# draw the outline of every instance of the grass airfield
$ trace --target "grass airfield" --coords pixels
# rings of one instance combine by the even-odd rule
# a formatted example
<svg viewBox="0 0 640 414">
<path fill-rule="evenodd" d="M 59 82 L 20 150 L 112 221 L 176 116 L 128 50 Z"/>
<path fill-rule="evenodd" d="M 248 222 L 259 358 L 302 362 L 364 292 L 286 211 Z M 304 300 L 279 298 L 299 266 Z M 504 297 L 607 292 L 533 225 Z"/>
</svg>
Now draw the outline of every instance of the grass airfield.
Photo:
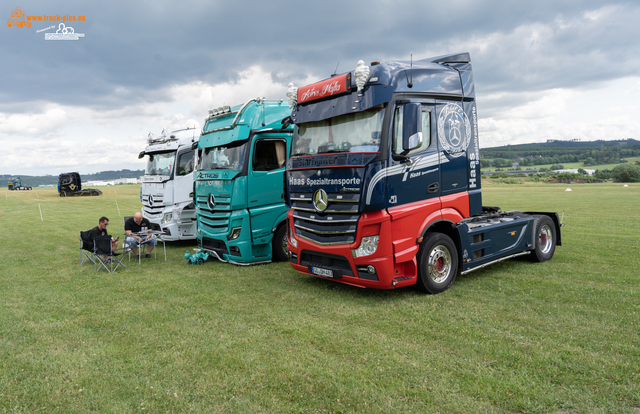
<svg viewBox="0 0 640 414">
<path fill-rule="evenodd" d="M 424 295 L 409 287 L 391 291 L 364 290 L 296 273 L 287 263 L 240 267 L 210 261 L 201 266 L 187 266 L 183 256 L 196 242 L 167 243 L 167 262 L 159 249 L 157 259 L 143 259 L 142 266 L 132 261 L 115 273 L 95 272 L 91 264 L 78 265 L 78 232 L 96 226 L 100 215 L 110 218 L 109 234 L 123 236 L 122 218 L 140 210 L 139 185 L 105 186 L 101 197 L 60 198 L 53 187 L 0 193 L 0 413 L 174 412 L 235 413 L 640 413 L 640 184 L 536 184 L 507 185 L 483 181 L 483 204 L 516 210 L 565 212 L 561 246 L 551 261 L 539 264 L 512 259 L 458 278 L 451 289 L 440 295 Z"/>
</svg>

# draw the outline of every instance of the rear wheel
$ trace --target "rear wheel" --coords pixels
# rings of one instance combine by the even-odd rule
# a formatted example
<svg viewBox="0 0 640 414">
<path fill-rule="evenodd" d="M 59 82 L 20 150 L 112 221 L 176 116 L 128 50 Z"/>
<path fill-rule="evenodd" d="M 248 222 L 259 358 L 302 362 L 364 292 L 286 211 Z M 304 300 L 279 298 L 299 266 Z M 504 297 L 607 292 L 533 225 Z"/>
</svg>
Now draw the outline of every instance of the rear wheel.
<svg viewBox="0 0 640 414">
<path fill-rule="evenodd" d="M 275 233 L 272 241 L 273 253 L 273 260 L 284 261 L 288 260 L 287 235 L 286 226 L 284 225 L 279 226 Z"/>
<path fill-rule="evenodd" d="M 441 293 L 449 288 L 453 283 L 456 277 L 458 269 L 458 259 L 457 250 L 451 238 L 444 234 L 440 233 L 427 233 L 421 245 L 418 258 L 418 274 L 417 287 L 421 290 L 433 294 Z"/>
<path fill-rule="evenodd" d="M 533 224 L 535 234 L 534 241 L 535 244 L 534 249 L 529 256 L 532 261 L 537 262 L 543 262 L 552 258 L 554 254 L 556 245 L 556 230 L 555 225 L 552 219 L 544 214 L 540 216 L 534 216 L 534 226 Z"/>
</svg>

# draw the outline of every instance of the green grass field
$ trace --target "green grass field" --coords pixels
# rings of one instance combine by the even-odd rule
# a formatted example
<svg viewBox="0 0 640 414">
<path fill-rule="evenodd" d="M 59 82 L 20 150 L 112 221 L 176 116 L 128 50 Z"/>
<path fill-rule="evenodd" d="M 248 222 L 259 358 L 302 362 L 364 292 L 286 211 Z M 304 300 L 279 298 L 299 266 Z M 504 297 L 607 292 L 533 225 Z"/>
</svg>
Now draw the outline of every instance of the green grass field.
<svg viewBox="0 0 640 414">
<path fill-rule="evenodd" d="M 604 184 L 578 185 L 546 185 L 527 183 L 516 186 L 486 183 L 483 204 L 512 209 L 565 212 L 562 246 L 550 262 L 535 264 L 522 260 L 506 261 L 458 278 L 450 290 L 438 295 L 424 295 L 411 288 L 383 291 L 359 289 L 295 273 L 286 262 L 243 268 L 216 262 L 189 267 L 182 257 L 195 243 L 168 244 L 166 263 L 162 258 L 126 263 L 128 268 L 112 274 L 94 272 L 92 264 L 78 265 L 78 231 L 94 227 L 102 214 L 110 218 L 109 233 L 122 234 L 122 217 L 139 211 L 138 186 L 111 186 L 102 197 L 60 198 L 53 188 L 24 192 L 0 190 L 0 413 L 129 413 L 133 412 L 282 413 L 640 413 L 640 185 Z"/>
<path fill-rule="evenodd" d="M 580 168 L 592 170 L 611 170 L 617 166 L 623 164 L 606 164 L 591 166 L 585 166 L 583 162 L 577 162 L 575 163 L 559 163 L 566 169 L 580 169 Z M 553 164 L 545 164 L 547 165 L 525 166 L 519 167 L 524 170 L 529 169 L 536 169 L 545 168 L 549 169 Z M 635 157 L 631 157 L 626 159 L 630 165 L 640 160 L 640 158 Z M 482 168 L 482 171 L 494 171 L 497 169 L 493 167 Z M 513 167 L 504 168 L 503 166 L 502 170 L 511 170 Z"/>
</svg>

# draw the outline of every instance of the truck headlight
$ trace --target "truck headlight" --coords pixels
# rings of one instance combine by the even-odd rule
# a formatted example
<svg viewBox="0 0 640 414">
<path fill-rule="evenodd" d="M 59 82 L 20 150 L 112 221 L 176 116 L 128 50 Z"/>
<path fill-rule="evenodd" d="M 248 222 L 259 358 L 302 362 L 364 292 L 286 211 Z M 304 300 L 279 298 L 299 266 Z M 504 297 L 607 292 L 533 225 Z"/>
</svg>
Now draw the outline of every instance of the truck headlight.
<svg viewBox="0 0 640 414">
<path fill-rule="evenodd" d="M 234 227 L 233 229 L 232 227 L 231 233 L 227 236 L 227 240 L 230 241 L 237 239 L 238 239 L 241 233 L 241 227 Z"/>
<path fill-rule="evenodd" d="M 364 237 L 361 240 L 360 246 L 356 249 L 352 251 L 352 257 L 360 257 L 370 255 L 376 252 L 378 246 L 379 234 L 374 236 L 370 236 Z"/>
<path fill-rule="evenodd" d="M 180 221 L 182 209 L 180 208 L 175 208 L 173 211 L 173 218 L 174 216 L 176 221 Z"/>
<path fill-rule="evenodd" d="M 295 238 L 295 230 L 289 226 L 288 225 L 289 239 L 289 243 L 291 243 L 291 245 L 297 248 L 298 247 L 298 243 L 296 239 Z"/>
<path fill-rule="evenodd" d="M 172 213 L 165 213 L 161 221 L 161 224 L 166 224 L 166 223 L 171 221 L 172 219 Z"/>
</svg>

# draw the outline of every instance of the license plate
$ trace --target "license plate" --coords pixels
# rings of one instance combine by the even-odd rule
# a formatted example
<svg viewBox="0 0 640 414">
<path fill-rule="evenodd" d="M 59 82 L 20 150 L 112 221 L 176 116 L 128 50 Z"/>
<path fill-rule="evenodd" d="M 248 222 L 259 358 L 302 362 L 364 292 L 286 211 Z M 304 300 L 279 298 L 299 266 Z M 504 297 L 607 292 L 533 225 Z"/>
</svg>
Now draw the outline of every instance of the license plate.
<svg viewBox="0 0 640 414">
<path fill-rule="evenodd" d="M 320 275 L 320 276 L 333 278 L 333 271 L 331 270 L 314 267 L 312 267 L 311 270 L 313 274 Z"/>
</svg>

